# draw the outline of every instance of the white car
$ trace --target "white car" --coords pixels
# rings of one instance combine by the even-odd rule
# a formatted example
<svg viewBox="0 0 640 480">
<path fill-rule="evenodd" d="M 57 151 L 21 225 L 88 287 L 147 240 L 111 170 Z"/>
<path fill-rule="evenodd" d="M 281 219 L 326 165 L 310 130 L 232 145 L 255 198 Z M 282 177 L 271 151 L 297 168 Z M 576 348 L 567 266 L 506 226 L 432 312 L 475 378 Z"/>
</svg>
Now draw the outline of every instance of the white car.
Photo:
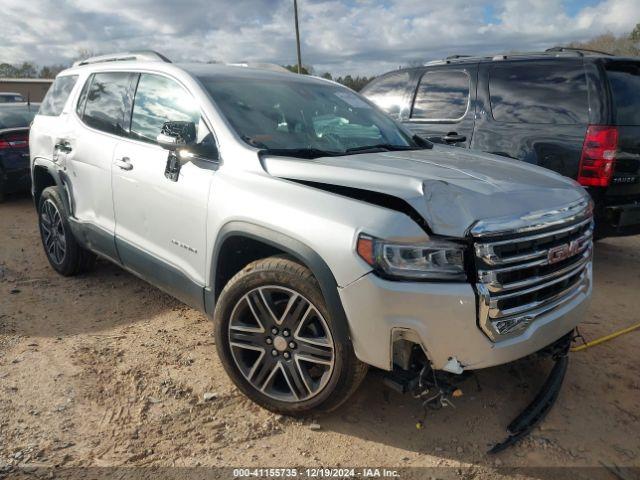
<svg viewBox="0 0 640 480">
<path fill-rule="evenodd" d="M 588 195 L 571 180 L 544 169 L 454 147 L 433 145 L 413 135 L 355 92 L 327 80 L 264 69 L 210 64 L 178 65 L 150 52 L 99 57 L 82 62 L 58 75 L 32 125 L 30 142 L 33 189 L 44 247 L 52 268 L 67 276 L 89 269 L 96 255 L 103 256 L 209 315 L 214 319 L 217 351 L 229 375 L 245 394 L 268 409 L 288 414 L 335 408 L 347 399 L 362 380 L 367 366 L 431 379 L 436 371 L 454 375 L 519 359 L 567 337 L 581 320 L 591 293 L 592 212 Z"/>
</svg>

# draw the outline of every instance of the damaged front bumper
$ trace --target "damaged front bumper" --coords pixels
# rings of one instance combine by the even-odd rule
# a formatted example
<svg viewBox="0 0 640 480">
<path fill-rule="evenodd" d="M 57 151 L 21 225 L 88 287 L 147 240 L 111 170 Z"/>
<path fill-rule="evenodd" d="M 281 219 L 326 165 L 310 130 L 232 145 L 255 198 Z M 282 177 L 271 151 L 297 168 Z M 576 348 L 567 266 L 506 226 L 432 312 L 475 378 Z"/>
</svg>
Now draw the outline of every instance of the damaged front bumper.
<svg viewBox="0 0 640 480">
<path fill-rule="evenodd" d="M 558 398 L 568 366 L 568 353 L 572 342 L 575 337 L 573 331 L 537 353 L 537 356 L 553 358 L 554 364 L 546 380 L 534 399 L 507 427 L 508 437 L 504 440 L 494 445 L 487 453 L 492 454 L 500 453 L 527 435 L 546 417 Z M 411 393 L 413 397 L 421 401 L 426 414 L 427 410 L 435 410 L 449 406 L 453 406 L 455 397 L 462 395 L 460 388 L 474 374 L 468 371 L 461 375 L 453 375 L 440 371 L 435 371 L 425 364 L 421 370 L 410 371 L 396 368 L 391 372 L 381 372 L 385 385 L 401 393 Z M 420 361 L 412 361 L 412 367 L 419 365 Z M 420 421 L 417 426 L 421 427 L 424 423 Z"/>
<path fill-rule="evenodd" d="M 476 295 L 471 285 L 466 283 L 400 282 L 382 279 L 371 273 L 338 290 L 347 316 L 355 352 L 359 359 L 368 364 L 388 371 L 392 370 L 394 361 L 394 340 L 402 336 L 421 347 L 434 370 L 444 370 L 459 374 L 460 369 L 473 370 L 508 363 L 541 350 L 573 330 L 584 317 L 591 291 L 591 265 L 588 269 L 588 288 L 557 308 L 538 317 L 520 335 L 493 342 L 478 326 L 478 311 Z"/>
</svg>

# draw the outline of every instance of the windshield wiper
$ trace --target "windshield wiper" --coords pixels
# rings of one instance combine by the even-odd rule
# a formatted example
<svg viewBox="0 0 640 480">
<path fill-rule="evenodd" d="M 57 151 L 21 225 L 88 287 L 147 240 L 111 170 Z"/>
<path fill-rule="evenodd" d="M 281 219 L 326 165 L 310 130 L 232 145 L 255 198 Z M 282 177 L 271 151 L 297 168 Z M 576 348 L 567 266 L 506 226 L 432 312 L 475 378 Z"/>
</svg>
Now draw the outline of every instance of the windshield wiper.
<svg viewBox="0 0 640 480">
<path fill-rule="evenodd" d="M 335 151 L 328 151 L 315 148 L 292 148 L 274 149 L 269 148 L 261 150 L 261 154 L 266 154 L 280 156 L 288 156 L 300 158 L 315 159 L 315 158 L 340 155 L 343 152 Z"/>
<path fill-rule="evenodd" d="M 414 150 L 420 148 L 416 146 L 405 145 L 407 146 L 400 145 L 384 144 L 375 144 L 373 145 L 368 145 L 356 147 L 349 148 L 345 150 L 345 153 L 352 153 L 372 151 L 374 152 L 379 151 L 395 151 Z"/>
</svg>

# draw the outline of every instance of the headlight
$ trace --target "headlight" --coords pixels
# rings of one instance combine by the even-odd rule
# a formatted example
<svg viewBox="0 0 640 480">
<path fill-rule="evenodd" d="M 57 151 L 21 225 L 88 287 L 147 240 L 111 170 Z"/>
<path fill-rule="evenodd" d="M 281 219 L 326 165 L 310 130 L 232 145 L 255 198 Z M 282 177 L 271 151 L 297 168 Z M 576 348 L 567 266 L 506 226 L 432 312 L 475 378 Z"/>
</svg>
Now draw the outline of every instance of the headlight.
<svg viewBox="0 0 640 480">
<path fill-rule="evenodd" d="M 438 240 L 434 240 L 418 244 L 407 244 L 390 242 L 362 234 L 358 237 L 357 252 L 367 263 L 386 275 L 397 278 L 419 280 L 423 279 L 446 280 L 465 280 L 464 259 L 464 246 L 453 242 Z"/>
</svg>

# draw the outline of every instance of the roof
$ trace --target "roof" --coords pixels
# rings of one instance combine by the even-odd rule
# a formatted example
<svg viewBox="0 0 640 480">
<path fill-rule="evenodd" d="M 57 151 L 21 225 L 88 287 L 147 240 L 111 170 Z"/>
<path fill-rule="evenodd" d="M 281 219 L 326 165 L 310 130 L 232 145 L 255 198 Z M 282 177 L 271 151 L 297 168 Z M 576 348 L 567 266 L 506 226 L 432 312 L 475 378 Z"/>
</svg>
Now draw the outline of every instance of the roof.
<svg viewBox="0 0 640 480">
<path fill-rule="evenodd" d="M 173 63 L 160 53 L 148 50 L 143 51 L 123 52 L 99 56 L 76 62 L 72 67 L 64 71 L 61 75 L 70 75 L 82 72 L 115 71 L 153 71 L 179 75 L 183 73 L 202 79 L 215 77 L 220 78 L 268 79 L 293 81 L 322 84 L 335 83 L 331 81 L 307 75 L 298 75 L 278 65 L 263 63 L 250 63 L 246 62 L 225 64 L 217 63 Z"/>
<path fill-rule="evenodd" d="M 300 75 L 289 71 L 285 69 L 277 70 L 270 67 L 250 66 L 245 66 L 237 64 L 212 64 L 190 63 L 174 64 L 177 67 L 196 77 L 201 78 L 224 77 L 243 78 L 248 79 L 252 78 L 261 79 L 279 79 L 291 81 L 305 81 L 326 83 L 325 79 L 321 79 L 307 75 Z"/>
<path fill-rule="evenodd" d="M 321 84 L 334 83 L 327 80 L 307 75 L 300 75 L 284 69 L 280 70 L 275 68 L 262 66 L 258 68 L 251 65 L 246 66 L 242 64 L 196 63 L 171 63 L 159 61 L 137 60 L 128 60 L 124 60 L 103 62 L 86 64 L 72 67 L 60 73 L 63 75 L 70 75 L 82 72 L 117 71 L 147 71 L 160 72 L 174 75 L 183 72 L 190 76 L 202 79 L 206 78 L 249 79 L 256 79 L 304 82 Z"/>
</svg>

